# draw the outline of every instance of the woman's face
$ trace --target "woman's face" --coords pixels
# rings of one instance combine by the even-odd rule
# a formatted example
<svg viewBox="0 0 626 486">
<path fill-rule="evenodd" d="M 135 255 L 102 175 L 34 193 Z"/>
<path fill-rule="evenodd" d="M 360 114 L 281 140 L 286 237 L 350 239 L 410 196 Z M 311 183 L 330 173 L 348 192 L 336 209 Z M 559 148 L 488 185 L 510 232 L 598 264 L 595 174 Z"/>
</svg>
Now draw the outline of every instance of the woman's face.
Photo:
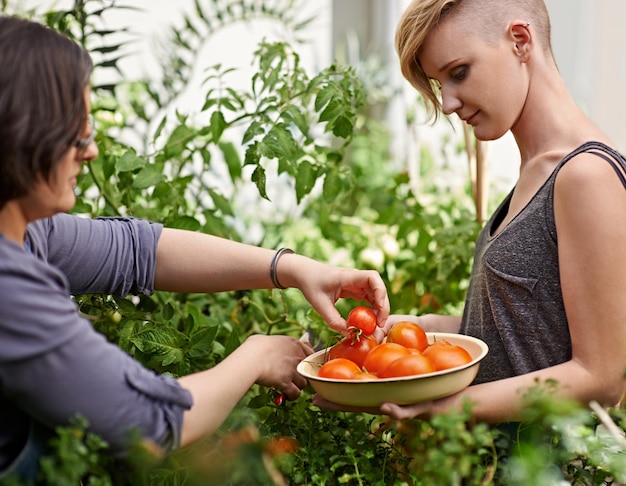
<svg viewBox="0 0 626 486">
<path fill-rule="evenodd" d="M 480 140 L 494 140 L 500 137 L 513 127 L 520 116 L 524 106 L 529 87 L 528 77 L 522 57 L 516 54 L 516 44 L 514 40 L 503 35 L 497 45 L 489 44 L 478 35 L 467 28 L 462 27 L 456 19 L 452 17 L 430 32 L 423 47 L 419 60 L 427 76 L 436 81 L 441 91 L 442 110 L 447 116 L 455 113 L 465 122 L 473 127 L 475 136 Z"/>
<path fill-rule="evenodd" d="M 98 155 L 98 149 L 93 139 L 83 148 L 72 146 L 66 151 L 55 170 L 50 175 L 48 180 L 41 178 L 29 195 L 36 200 L 29 207 L 40 209 L 42 213 L 29 218 L 31 220 L 50 216 L 57 213 L 70 211 L 74 206 L 76 201 L 74 190 L 77 183 L 77 177 L 82 172 L 82 163 L 95 159 Z M 90 126 L 85 126 L 79 138 L 81 140 L 89 139 L 93 132 L 94 128 Z M 86 88 L 86 106 L 90 111 L 90 104 L 89 100 L 90 90 Z"/>
</svg>

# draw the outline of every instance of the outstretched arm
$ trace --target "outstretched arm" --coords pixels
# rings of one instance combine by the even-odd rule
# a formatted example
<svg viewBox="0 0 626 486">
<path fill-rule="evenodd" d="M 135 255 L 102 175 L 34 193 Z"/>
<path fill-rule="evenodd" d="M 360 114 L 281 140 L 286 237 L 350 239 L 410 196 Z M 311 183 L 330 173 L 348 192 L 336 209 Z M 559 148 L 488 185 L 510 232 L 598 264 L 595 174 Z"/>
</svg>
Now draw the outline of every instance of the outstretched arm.
<svg viewBox="0 0 626 486">
<path fill-rule="evenodd" d="M 248 289 L 266 289 L 273 288 L 269 270 L 275 251 L 200 233 L 165 228 L 162 233 L 157 246 L 157 261 L 155 279 L 155 289 L 183 292 L 215 292 Z M 377 314 L 379 326 L 383 325 L 389 314 L 389 301 L 384 283 L 378 272 L 336 267 L 322 263 L 301 255 L 283 254 L 278 262 L 276 272 L 281 285 L 300 289 L 309 302 L 331 327 L 340 332 L 346 332 L 345 321 L 334 306 L 339 298 L 350 298 L 366 301 L 372 306 Z"/>
</svg>

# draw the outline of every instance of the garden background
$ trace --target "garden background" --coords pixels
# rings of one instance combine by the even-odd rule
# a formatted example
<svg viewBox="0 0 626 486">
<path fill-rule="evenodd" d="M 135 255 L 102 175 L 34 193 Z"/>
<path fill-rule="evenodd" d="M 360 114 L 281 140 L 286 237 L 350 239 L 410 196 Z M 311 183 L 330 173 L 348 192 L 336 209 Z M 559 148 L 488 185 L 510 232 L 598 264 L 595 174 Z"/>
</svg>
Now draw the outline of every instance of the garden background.
<svg viewBox="0 0 626 486">
<path fill-rule="evenodd" d="M 69 34 L 91 51 L 95 62 L 93 103 L 100 157 L 89 163 L 78 187 L 77 213 L 93 216 L 127 214 L 268 247 L 288 246 L 303 254 L 339 265 L 379 270 L 388 285 L 393 313 L 461 312 L 475 237 L 480 227 L 477 209 L 489 210 L 510 188 L 517 162 L 509 141 L 480 145 L 455 121 L 429 126 L 420 100 L 399 77 L 392 44 L 393 31 L 405 1 L 196 0 L 187 2 L 90 0 L 54 2 L 4 0 L 1 11 L 32 17 Z M 370 415 L 327 412 L 311 406 L 309 389 L 296 401 L 277 407 L 273 391 L 254 386 L 214 438 L 168 457 L 140 446 L 130 462 L 122 465 L 108 458 L 105 444 L 87 432 L 83 420 L 59 431 L 55 454 L 43 462 L 43 478 L 50 484 L 475 484 L 597 484 L 626 481 L 623 409 L 584 408 L 550 398 L 556 384 L 547 382 L 529 394 L 529 426 L 512 455 L 505 462 L 499 433 L 468 421 L 469 411 L 401 425 Z M 177 376 L 215 365 L 251 333 L 301 334 L 309 327 L 327 342 L 334 336 L 295 289 L 202 295 L 156 293 L 151 297 L 92 295 L 76 297 L 81 313 L 112 341 L 152 369 Z M 616 62 L 606 62 L 592 35 L 599 20 L 615 22 L 605 9 L 611 3 L 624 18 L 623 2 L 547 1 L 555 19 L 555 31 L 576 33 L 566 43 L 590 69 L 573 68 L 568 50 L 562 69 L 575 95 L 610 135 L 622 133 L 595 101 L 624 76 Z M 337 305 L 344 316 L 357 303 L 343 300 Z M 555 42 L 557 61 L 563 44 Z"/>
</svg>

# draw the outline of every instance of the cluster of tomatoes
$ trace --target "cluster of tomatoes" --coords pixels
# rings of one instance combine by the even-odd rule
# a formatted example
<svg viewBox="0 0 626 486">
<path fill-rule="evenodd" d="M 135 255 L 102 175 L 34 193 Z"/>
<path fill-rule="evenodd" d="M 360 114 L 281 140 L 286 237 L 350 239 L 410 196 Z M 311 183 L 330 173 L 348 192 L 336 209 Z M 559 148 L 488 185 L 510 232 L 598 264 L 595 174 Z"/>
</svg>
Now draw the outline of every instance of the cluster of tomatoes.
<svg viewBox="0 0 626 486">
<path fill-rule="evenodd" d="M 318 376 L 327 378 L 355 380 L 369 380 L 416 375 L 459 367 L 472 361 L 471 355 L 461 346 L 453 344 L 445 340 L 438 340 L 429 345 L 426 333 L 418 324 L 407 321 L 398 322 L 388 332 L 385 341 L 379 343 L 371 336 L 376 326 L 376 316 L 371 308 L 364 306 L 357 306 L 348 315 L 347 322 L 350 334 L 328 350 L 327 360 L 318 371 Z"/>
</svg>

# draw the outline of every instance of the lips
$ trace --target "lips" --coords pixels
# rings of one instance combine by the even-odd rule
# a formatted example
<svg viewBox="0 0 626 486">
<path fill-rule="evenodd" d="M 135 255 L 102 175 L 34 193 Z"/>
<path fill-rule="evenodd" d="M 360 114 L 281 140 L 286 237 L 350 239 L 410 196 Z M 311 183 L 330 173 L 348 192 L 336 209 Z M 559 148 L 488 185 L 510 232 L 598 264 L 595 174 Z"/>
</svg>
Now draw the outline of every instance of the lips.
<svg viewBox="0 0 626 486">
<path fill-rule="evenodd" d="M 473 125 L 475 121 L 476 116 L 478 115 L 479 111 L 477 111 L 471 115 L 467 117 L 462 117 L 462 120 L 469 125 Z"/>
</svg>

